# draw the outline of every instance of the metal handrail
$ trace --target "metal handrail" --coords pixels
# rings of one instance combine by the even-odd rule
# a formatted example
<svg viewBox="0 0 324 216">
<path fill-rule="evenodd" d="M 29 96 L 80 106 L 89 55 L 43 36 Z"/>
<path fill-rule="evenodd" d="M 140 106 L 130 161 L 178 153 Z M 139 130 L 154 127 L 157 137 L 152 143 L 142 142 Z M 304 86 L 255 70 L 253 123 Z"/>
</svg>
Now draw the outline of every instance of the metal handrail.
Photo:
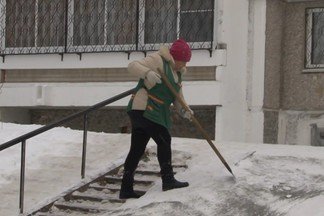
<svg viewBox="0 0 324 216">
<path fill-rule="evenodd" d="M 22 144 L 21 151 L 21 155 L 20 178 L 20 192 L 19 205 L 20 213 L 23 213 L 24 203 L 24 193 L 25 171 L 25 167 L 26 145 L 26 140 L 63 124 L 71 121 L 78 117 L 83 116 L 84 117 L 83 138 L 82 159 L 81 170 L 81 177 L 84 178 L 85 176 L 85 172 L 86 150 L 87 141 L 88 119 L 88 114 L 93 111 L 103 107 L 107 105 L 130 95 L 135 92 L 136 88 L 134 88 L 117 95 L 113 97 L 98 103 L 82 111 L 77 112 L 57 121 L 50 124 L 44 126 L 35 130 L 13 139 L 4 143 L 0 145 L 0 151 L 8 148 L 20 143 Z"/>
</svg>

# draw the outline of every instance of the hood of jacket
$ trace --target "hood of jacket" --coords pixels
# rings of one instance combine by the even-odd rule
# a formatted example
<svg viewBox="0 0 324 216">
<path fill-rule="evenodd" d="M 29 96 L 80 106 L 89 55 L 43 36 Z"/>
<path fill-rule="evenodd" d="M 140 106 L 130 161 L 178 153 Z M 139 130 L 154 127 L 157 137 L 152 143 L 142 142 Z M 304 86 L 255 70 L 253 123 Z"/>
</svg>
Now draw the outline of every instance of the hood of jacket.
<svg viewBox="0 0 324 216">
<path fill-rule="evenodd" d="M 175 62 L 171 54 L 170 53 L 169 48 L 167 46 L 163 45 L 161 46 L 160 47 L 160 48 L 158 52 L 158 54 L 162 57 L 167 61 L 169 62 L 172 68 L 174 68 L 175 64 Z M 185 72 L 187 71 L 186 67 L 184 67 L 180 69 L 181 74 L 187 73 Z"/>
</svg>

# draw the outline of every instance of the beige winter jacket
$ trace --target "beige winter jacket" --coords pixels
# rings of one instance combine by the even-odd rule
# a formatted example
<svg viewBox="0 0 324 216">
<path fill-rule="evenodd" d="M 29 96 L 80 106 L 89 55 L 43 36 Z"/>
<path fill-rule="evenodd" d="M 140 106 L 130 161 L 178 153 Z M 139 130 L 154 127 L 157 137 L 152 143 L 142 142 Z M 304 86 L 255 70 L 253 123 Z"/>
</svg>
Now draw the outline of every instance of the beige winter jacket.
<svg viewBox="0 0 324 216">
<path fill-rule="evenodd" d="M 158 52 L 149 55 L 141 60 L 137 60 L 132 62 L 128 65 L 128 71 L 132 74 L 140 78 L 144 79 L 144 84 L 148 89 L 152 88 L 146 80 L 145 77 L 148 71 L 154 71 L 158 73 L 157 68 L 163 71 L 163 62 L 162 57 L 170 63 L 172 69 L 175 65 L 174 60 L 169 51 L 168 47 L 164 46 L 161 46 Z M 147 91 L 142 87 L 136 94 L 133 100 L 132 110 L 145 110 L 147 105 L 148 95 Z M 181 104 L 177 100 L 173 103 L 179 113 L 181 109 Z M 175 70 L 173 73 L 176 82 L 178 81 L 178 77 Z M 183 74 L 187 71 L 185 67 L 180 70 L 181 74 Z M 183 99 L 182 87 L 179 93 L 179 94 Z"/>
</svg>

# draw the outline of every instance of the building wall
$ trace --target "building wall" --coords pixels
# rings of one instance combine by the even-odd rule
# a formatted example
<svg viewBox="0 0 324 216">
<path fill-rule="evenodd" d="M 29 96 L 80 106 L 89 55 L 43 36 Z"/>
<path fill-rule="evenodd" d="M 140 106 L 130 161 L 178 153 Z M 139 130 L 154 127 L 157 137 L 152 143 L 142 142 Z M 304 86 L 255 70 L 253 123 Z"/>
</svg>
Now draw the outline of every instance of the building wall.
<svg viewBox="0 0 324 216">
<path fill-rule="evenodd" d="M 19 123 L 26 124 L 30 124 L 31 122 L 31 116 L 29 110 L 24 108 L 14 107 L 16 108 L 0 108 L 0 121 L 3 122 Z"/>
<path fill-rule="evenodd" d="M 283 34 L 285 15 L 285 10 L 286 4 L 282 1 L 277 0 L 271 1 L 267 0 L 266 21 L 266 31 L 265 54 L 265 69 L 264 92 L 264 103 L 263 107 L 264 115 L 264 132 L 263 143 L 277 143 L 278 141 L 277 137 L 278 133 L 278 118 L 281 100 L 282 82 L 282 52 Z"/>
<path fill-rule="evenodd" d="M 215 131 L 215 140 L 222 141 L 262 142 L 263 136 L 263 101 L 265 37 L 265 18 L 266 0 L 215 0 L 216 8 L 215 13 L 214 46 L 212 50 L 193 50 L 192 61 L 189 62 L 188 67 L 213 67 L 216 80 L 188 80 L 183 83 L 185 96 L 189 105 L 194 106 L 222 106 L 215 110 L 215 117 L 212 113 L 210 124 L 212 124 Z M 117 82 L 35 82 L 19 82 L 6 83 L 0 96 L 0 107 L 28 107 L 34 109 L 57 107 L 80 107 L 89 106 L 136 86 L 136 81 L 119 81 Z M 112 68 L 119 69 L 126 68 L 129 62 L 145 57 L 143 52 L 121 53 L 108 53 L 82 54 L 81 58 L 77 54 L 51 55 L 38 55 L 6 56 L 4 61 L 0 61 L 0 68 L 9 71 L 22 73 L 26 70 L 46 70 L 49 74 L 53 70 L 58 70 L 63 73 L 65 69 L 76 70 L 80 69 L 84 70 Z M 122 107 L 127 104 L 128 98 L 126 98 L 111 105 L 117 107 Z"/>
<path fill-rule="evenodd" d="M 304 70 L 306 40 L 305 35 L 306 20 L 305 13 L 306 8 L 315 7 L 324 7 L 324 1 L 317 1 L 319 2 L 295 3 L 288 3 L 286 6 L 285 15 L 286 13 L 283 43 L 283 57 L 282 55 L 283 62 L 282 66 L 283 80 L 282 103 L 282 108 L 288 110 L 324 110 L 324 71 L 317 73 L 309 73 L 303 72 Z"/>
<path fill-rule="evenodd" d="M 254 142 L 259 143 L 263 141 L 263 112 L 262 108 L 263 102 L 264 57 L 265 23 L 265 18 L 266 0 L 245 0 L 241 1 L 229 0 L 222 0 L 222 5 L 220 30 L 221 31 L 219 41 L 227 45 L 227 64 L 223 71 L 219 74 L 222 86 L 221 91 L 222 106 L 220 109 L 221 126 L 223 140 L 250 142 Z"/>
<path fill-rule="evenodd" d="M 324 70 L 316 73 L 309 73 L 305 68 L 306 28 L 306 19 L 305 15 L 306 8 L 319 7 L 324 7 L 324 1 L 291 1 L 267 0 L 266 46 L 265 83 L 265 89 L 264 110 L 265 116 L 264 135 L 264 142 L 310 145 L 310 128 L 309 124 L 314 123 L 321 125 L 324 120 L 322 114 L 324 114 Z"/>
<path fill-rule="evenodd" d="M 280 106 L 280 93 L 282 85 L 281 84 L 281 76 L 282 54 L 282 48 L 283 34 L 285 14 L 285 9 L 286 3 L 279 0 L 268 0 L 267 2 L 266 21 L 266 35 L 265 50 L 266 54 L 265 59 L 265 63 L 264 98 L 264 108 L 279 110 Z"/>
</svg>

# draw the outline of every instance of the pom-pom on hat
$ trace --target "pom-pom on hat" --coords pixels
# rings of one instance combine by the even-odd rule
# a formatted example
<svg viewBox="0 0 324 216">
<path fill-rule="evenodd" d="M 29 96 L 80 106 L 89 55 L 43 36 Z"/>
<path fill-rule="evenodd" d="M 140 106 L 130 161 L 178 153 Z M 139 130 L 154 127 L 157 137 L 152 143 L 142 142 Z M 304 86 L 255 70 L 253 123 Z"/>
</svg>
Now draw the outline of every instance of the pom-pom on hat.
<svg viewBox="0 0 324 216">
<path fill-rule="evenodd" d="M 178 61 L 189 62 L 191 58 L 191 51 L 190 47 L 185 40 L 181 39 L 177 39 L 179 40 L 174 41 L 170 49 L 170 54 L 172 55 L 173 59 Z"/>
</svg>

